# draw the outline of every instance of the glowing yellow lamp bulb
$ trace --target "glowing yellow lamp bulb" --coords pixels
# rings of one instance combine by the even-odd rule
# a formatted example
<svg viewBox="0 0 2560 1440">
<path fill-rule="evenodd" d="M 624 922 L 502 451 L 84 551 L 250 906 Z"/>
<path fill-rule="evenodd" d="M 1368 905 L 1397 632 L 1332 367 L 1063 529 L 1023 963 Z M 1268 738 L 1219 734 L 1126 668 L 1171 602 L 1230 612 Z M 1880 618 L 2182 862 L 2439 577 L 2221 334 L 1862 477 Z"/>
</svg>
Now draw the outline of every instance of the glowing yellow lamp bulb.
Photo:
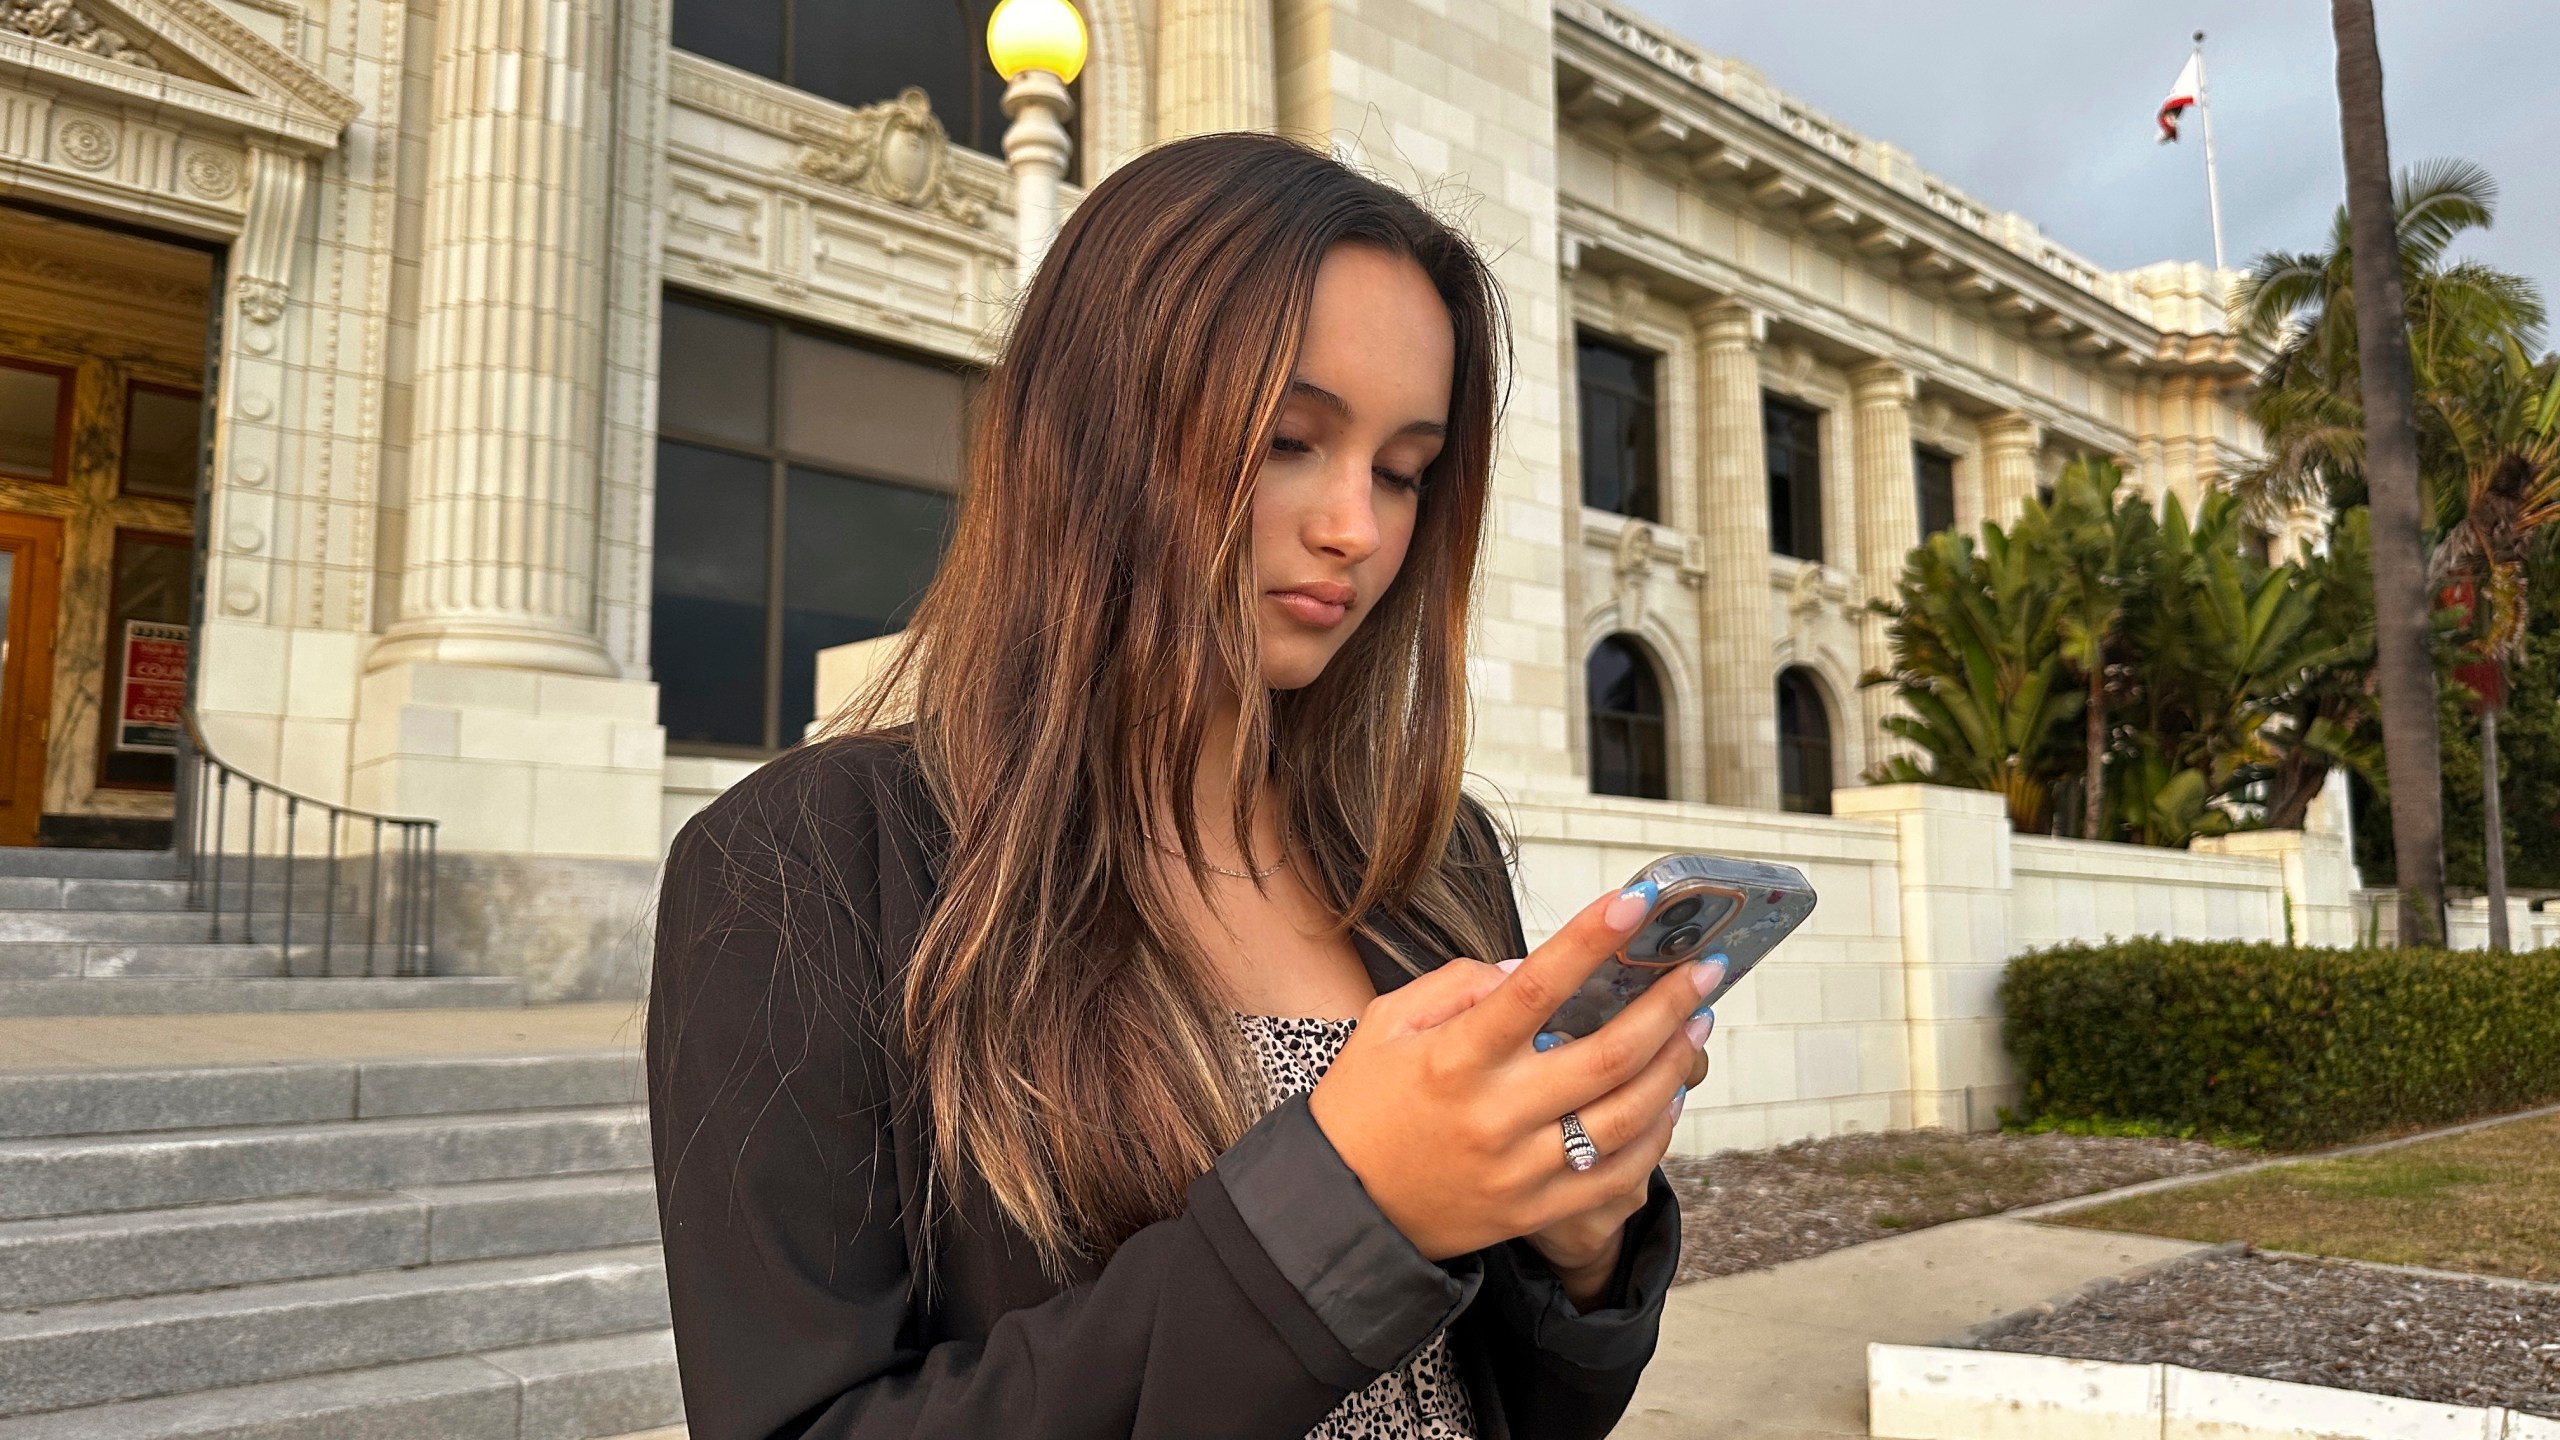
<svg viewBox="0 0 2560 1440">
<path fill-rule="evenodd" d="M 1062 82 L 1073 83 L 1087 57 L 1088 39 L 1084 21 L 1070 0 L 1002 0 L 989 19 L 987 42 L 991 59 L 1000 75 L 1009 82 L 1027 70 L 1043 70 L 1056 75 Z"/>
</svg>

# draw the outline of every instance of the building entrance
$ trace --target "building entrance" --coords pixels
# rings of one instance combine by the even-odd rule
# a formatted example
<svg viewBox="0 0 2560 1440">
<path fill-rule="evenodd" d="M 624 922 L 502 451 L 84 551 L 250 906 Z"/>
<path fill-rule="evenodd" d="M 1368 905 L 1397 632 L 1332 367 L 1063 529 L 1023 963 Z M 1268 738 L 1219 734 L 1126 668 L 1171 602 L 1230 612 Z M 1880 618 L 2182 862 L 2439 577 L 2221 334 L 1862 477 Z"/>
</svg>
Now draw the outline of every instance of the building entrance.
<svg viewBox="0 0 2560 1440">
<path fill-rule="evenodd" d="M 0 662 L 0 844 L 165 846 L 189 653 L 198 482 L 204 449 L 206 355 L 214 265 L 210 252 L 43 212 L 0 206 L 0 604 L 7 606 Z"/>
</svg>

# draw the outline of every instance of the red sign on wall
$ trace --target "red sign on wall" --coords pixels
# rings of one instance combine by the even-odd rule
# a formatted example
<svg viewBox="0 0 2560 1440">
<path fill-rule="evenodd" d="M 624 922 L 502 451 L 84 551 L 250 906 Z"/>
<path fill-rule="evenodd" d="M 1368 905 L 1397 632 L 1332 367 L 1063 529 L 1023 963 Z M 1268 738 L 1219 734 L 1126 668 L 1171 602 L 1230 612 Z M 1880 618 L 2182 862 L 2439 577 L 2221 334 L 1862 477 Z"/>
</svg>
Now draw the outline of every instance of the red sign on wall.
<svg viewBox="0 0 2560 1440">
<path fill-rule="evenodd" d="M 182 723 L 190 633 L 187 626 L 128 619 L 123 640 L 115 747 L 118 751 L 175 754 Z"/>
</svg>

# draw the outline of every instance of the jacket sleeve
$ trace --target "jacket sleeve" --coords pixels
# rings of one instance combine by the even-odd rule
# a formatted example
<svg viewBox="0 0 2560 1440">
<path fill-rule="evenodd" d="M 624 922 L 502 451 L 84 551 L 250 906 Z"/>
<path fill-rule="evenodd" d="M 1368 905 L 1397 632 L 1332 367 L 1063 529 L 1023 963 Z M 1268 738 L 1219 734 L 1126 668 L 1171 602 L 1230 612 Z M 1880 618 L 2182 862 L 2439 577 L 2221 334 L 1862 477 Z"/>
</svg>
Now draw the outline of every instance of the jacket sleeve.
<svg viewBox="0 0 2560 1440">
<path fill-rule="evenodd" d="M 1420 1347 L 1474 1297 L 1482 1262 L 1426 1262 L 1378 1213 L 1299 1104 L 1273 1112 L 1191 1188 L 1186 1209 L 1131 1236 L 1089 1280 L 1004 1312 L 977 1338 L 928 1343 L 902 1205 L 882 1031 L 895 1009 L 878 994 L 882 891 L 878 821 L 856 817 L 818 853 L 769 795 L 731 793 L 679 834 L 663 885 L 647 1035 L 654 1154 L 679 1372 L 694 1440 L 758 1437 L 1302 1437 L 1340 1398 Z"/>
<path fill-rule="evenodd" d="M 1515 1437 L 1562 1440 L 1605 1436 L 1621 1417 L 1655 1348 L 1662 1314 L 1681 1248 L 1681 1214 L 1667 1179 L 1658 1168 L 1650 1179 L 1647 1202 L 1628 1222 L 1624 1247 L 1605 1303 L 1586 1315 L 1565 1298 L 1561 1284 L 1532 1246 L 1518 1239 L 1484 1252 L 1485 1273 L 1478 1311 L 1470 1316 L 1469 1331 L 1488 1351 L 1508 1426 Z M 1483 808 L 1470 802 L 1462 819 L 1469 854 L 1487 873 L 1488 902 L 1499 907 L 1514 955 L 1528 951 L 1501 831 Z"/>
</svg>

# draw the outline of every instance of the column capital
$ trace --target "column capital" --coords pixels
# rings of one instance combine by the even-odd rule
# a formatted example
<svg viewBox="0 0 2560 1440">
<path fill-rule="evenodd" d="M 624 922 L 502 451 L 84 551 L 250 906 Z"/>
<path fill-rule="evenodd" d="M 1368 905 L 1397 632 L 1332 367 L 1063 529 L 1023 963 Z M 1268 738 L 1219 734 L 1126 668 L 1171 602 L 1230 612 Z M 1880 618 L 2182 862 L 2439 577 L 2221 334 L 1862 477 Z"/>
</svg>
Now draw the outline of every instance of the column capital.
<svg viewBox="0 0 2560 1440">
<path fill-rule="evenodd" d="M 1879 404 L 1911 405 L 1917 398 L 1917 379 L 1913 372 L 1894 360 L 1879 357 L 1854 366 L 1848 372 L 1853 402 L 1860 405 Z"/>
<path fill-rule="evenodd" d="M 1724 298 L 1698 306 L 1691 313 L 1704 345 L 1757 348 L 1766 342 L 1768 317 L 1765 311 L 1736 299 Z"/>
<path fill-rule="evenodd" d="M 1982 422 L 1979 428 L 1986 446 L 2031 450 L 2040 449 L 2045 439 L 2045 427 L 2031 417 L 2013 411 L 2000 413 Z"/>
</svg>

